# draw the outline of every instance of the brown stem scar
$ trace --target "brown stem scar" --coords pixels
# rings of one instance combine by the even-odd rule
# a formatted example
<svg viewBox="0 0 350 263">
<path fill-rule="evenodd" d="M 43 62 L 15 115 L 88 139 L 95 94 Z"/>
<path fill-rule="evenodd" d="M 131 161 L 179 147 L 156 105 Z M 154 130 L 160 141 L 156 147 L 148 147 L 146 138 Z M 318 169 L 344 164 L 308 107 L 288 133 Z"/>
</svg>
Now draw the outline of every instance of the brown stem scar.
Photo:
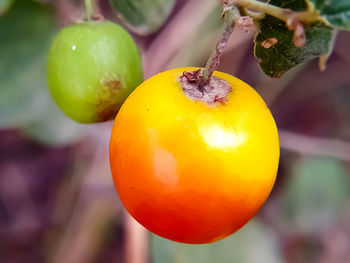
<svg viewBox="0 0 350 263">
<path fill-rule="evenodd" d="M 188 98 L 202 101 L 210 104 L 218 102 L 223 103 L 227 102 L 227 98 L 228 94 L 232 91 L 230 84 L 226 81 L 222 79 L 215 76 L 211 76 L 209 83 L 201 86 L 202 70 L 198 69 L 200 70 L 185 72 L 179 77 L 179 81 L 182 89 Z"/>
<path fill-rule="evenodd" d="M 223 31 L 219 40 L 217 43 L 214 51 L 209 58 L 204 68 L 195 71 L 183 72 L 182 76 L 178 77 L 181 84 L 182 90 L 185 92 L 186 96 L 192 99 L 200 100 L 207 103 L 223 102 L 227 101 L 227 96 L 232 90 L 228 82 L 212 75 L 218 66 L 222 55 L 230 37 L 234 29 L 235 21 L 241 17 L 238 9 L 234 4 L 227 1 L 223 1 L 223 9 L 222 18 L 224 26 Z M 253 20 L 246 19 L 237 20 L 243 25 L 250 25 Z"/>
</svg>

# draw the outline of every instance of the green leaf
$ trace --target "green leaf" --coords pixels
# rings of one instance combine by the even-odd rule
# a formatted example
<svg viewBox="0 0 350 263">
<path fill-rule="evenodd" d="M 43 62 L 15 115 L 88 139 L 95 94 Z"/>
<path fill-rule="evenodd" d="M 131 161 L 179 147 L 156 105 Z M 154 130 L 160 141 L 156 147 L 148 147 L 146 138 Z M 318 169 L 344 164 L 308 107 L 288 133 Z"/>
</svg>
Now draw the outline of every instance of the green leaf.
<svg viewBox="0 0 350 263">
<path fill-rule="evenodd" d="M 269 76 L 275 78 L 279 78 L 286 72 L 297 65 L 322 55 L 328 54 L 332 47 L 335 34 L 335 30 L 320 22 L 315 23 L 305 26 L 306 44 L 300 48 L 295 46 L 293 39 L 294 31 L 288 29 L 284 22 L 267 14 L 263 19 L 257 20 L 259 31 L 255 39 L 255 55 L 260 61 L 260 66 L 264 73 Z M 304 0 L 293 0 L 289 1 L 273 0 L 268 3 L 285 8 L 289 8 L 295 11 L 299 11 L 306 10 L 307 6 Z M 268 48 L 262 44 L 269 40 L 274 40 L 275 44 Z"/>
<path fill-rule="evenodd" d="M 329 158 L 323 158 L 319 157 L 314 159 L 301 159 L 295 164 L 286 189 L 283 204 L 283 208 L 284 214 L 287 220 L 292 226 L 292 228 L 304 233 L 314 233 L 319 231 L 334 223 L 346 206 L 350 197 L 350 180 L 343 164 L 337 160 Z"/>
<path fill-rule="evenodd" d="M 110 0 L 111 5 L 113 6 L 117 13 L 131 30 L 137 34 L 142 35 L 148 35 L 158 30 L 164 23 L 167 19 L 174 6 L 175 0 Z"/>
<path fill-rule="evenodd" d="M 321 15 L 327 20 L 330 25 L 337 27 L 341 29 L 350 30 L 350 1 L 348 0 L 306 0 L 310 6 L 314 7 L 315 9 L 319 11 L 320 15 Z"/>
<path fill-rule="evenodd" d="M 6 12 L 10 7 L 13 2 L 13 0 L 0 0 L 0 16 Z"/>
<path fill-rule="evenodd" d="M 167 240 L 155 235 L 152 235 L 152 247 L 153 263 L 191 263 L 195 262 L 206 263 L 233 263 L 231 262 L 240 263 L 252 262 L 267 263 L 279 263 L 283 262 L 282 258 L 278 249 L 278 243 L 273 232 L 262 224 L 255 220 L 253 220 L 236 233 L 225 239 L 211 244 L 197 245 L 182 244 Z"/>
<path fill-rule="evenodd" d="M 10 10 L 0 18 L 0 123 L 0 127 L 17 127 L 37 118 L 40 113 L 45 110 L 49 96 L 46 85 L 46 59 L 49 46 L 53 35 L 56 31 L 53 14 L 52 12 L 46 5 L 27 0 L 19 0 L 15 2 Z"/>
</svg>

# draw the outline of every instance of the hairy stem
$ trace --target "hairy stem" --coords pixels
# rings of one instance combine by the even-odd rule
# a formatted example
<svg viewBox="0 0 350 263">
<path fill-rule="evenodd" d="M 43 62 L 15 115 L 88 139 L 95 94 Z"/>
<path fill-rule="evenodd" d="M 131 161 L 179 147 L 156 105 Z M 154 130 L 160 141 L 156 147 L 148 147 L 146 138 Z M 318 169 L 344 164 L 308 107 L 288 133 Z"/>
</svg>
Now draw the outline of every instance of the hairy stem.
<svg viewBox="0 0 350 263">
<path fill-rule="evenodd" d="M 235 5 L 240 6 L 257 11 L 268 14 L 288 23 L 290 23 L 290 20 L 297 20 L 303 23 L 310 23 L 320 21 L 327 23 L 324 18 L 320 16 L 317 10 L 312 10 L 297 12 L 295 12 L 290 9 L 283 8 L 279 7 L 266 3 L 260 2 L 256 0 L 231 0 Z"/>
<path fill-rule="evenodd" d="M 94 0 L 85 0 L 85 4 L 86 12 L 87 20 L 90 21 L 92 20 L 93 14 L 94 10 L 93 12 L 93 6 L 92 1 Z"/>
<path fill-rule="evenodd" d="M 230 36 L 234 29 L 234 21 L 240 16 L 239 11 L 236 6 L 232 4 L 228 4 L 224 4 L 222 19 L 223 17 L 224 28 L 223 32 L 219 41 L 217 42 L 215 50 L 211 55 L 208 60 L 205 67 L 202 72 L 200 86 L 204 86 L 208 84 L 213 73 L 217 67 L 218 67 L 221 55 L 222 55 L 227 44 Z"/>
</svg>

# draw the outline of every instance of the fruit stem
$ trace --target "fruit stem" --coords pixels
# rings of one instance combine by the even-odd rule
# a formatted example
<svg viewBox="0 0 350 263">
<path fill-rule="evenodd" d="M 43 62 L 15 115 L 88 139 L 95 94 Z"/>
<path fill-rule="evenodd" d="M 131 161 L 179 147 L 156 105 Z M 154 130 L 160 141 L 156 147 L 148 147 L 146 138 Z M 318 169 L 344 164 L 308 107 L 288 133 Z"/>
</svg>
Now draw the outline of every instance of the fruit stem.
<svg viewBox="0 0 350 263">
<path fill-rule="evenodd" d="M 327 23 L 324 18 L 320 16 L 319 12 L 310 5 L 306 11 L 296 12 L 292 11 L 291 9 L 283 8 L 266 3 L 255 0 L 231 0 L 236 6 L 240 6 L 245 8 L 254 10 L 260 12 L 264 14 L 268 14 L 288 23 L 290 19 L 297 20 L 302 23 L 310 23 L 319 21 Z"/>
<path fill-rule="evenodd" d="M 208 84 L 213 73 L 219 65 L 220 57 L 221 57 L 228 42 L 229 38 L 232 33 L 234 29 L 234 23 L 235 19 L 239 18 L 240 16 L 239 10 L 237 8 L 234 4 L 230 4 L 224 0 L 223 5 L 223 11 L 222 18 L 224 26 L 223 32 L 221 37 L 217 43 L 214 51 L 209 58 L 204 69 L 202 70 L 201 79 L 199 86 L 202 87 Z"/>
<path fill-rule="evenodd" d="M 294 32 L 293 40 L 296 47 L 300 47 L 304 46 L 306 42 L 306 38 L 304 30 L 304 24 L 309 24 L 315 22 L 321 22 L 325 24 L 329 24 L 328 23 L 325 18 L 322 17 L 313 5 L 309 4 L 306 11 L 302 11 L 296 12 L 290 9 L 276 6 L 272 5 L 268 3 L 262 2 L 255 0 L 229 0 L 238 7 L 256 11 L 263 15 L 267 14 L 277 18 L 285 22 L 287 27 Z"/>
<path fill-rule="evenodd" d="M 92 0 L 85 0 L 86 13 L 87 19 L 88 21 L 92 21 L 93 13 L 94 13 L 93 8 Z"/>
</svg>

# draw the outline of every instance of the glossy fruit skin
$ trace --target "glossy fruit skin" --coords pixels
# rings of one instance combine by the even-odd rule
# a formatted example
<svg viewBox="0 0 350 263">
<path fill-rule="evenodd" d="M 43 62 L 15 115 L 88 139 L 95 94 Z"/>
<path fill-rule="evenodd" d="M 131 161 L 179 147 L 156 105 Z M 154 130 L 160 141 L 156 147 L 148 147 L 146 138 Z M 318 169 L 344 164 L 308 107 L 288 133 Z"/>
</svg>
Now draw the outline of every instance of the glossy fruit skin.
<svg viewBox="0 0 350 263">
<path fill-rule="evenodd" d="M 153 233 L 172 240 L 187 243 L 210 243 L 221 239 L 233 233 L 249 221 L 267 199 L 275 181 L 279 159 L 279 143 L 277 130 L 273 117 L 261 97 L 247 84 L 225 73 L 215 72 L 214 75 L 229 82 L 232 89 L 227 102 L 210 104 L 186 97 L 177 79 L 185 71 L 193 71 L 197 68 L 180 68 L 161 73 L 143 82 L 127 99 L 116 117 L 110 141 L 110 161 L 113 178 L 120 198 L 128 212 L 141 224 Z"/>
<path fill-rule="evenodd" d="M 121 105 L 129 94 L 143 81 L 142 69 L 140 56 L 136 46 L 130 35 L 121 27 L 111 22 L 106 21 L 86 22 L 72 25 L 67 27 L 60 31 L 53 41 L 49 52 L 47 69 L 48 83 L 51 94 L 54 100 L 64 113 L 78 122 L 85 123 L 90 123 L 106 121 L 114 118 Z"/>
</svg>

